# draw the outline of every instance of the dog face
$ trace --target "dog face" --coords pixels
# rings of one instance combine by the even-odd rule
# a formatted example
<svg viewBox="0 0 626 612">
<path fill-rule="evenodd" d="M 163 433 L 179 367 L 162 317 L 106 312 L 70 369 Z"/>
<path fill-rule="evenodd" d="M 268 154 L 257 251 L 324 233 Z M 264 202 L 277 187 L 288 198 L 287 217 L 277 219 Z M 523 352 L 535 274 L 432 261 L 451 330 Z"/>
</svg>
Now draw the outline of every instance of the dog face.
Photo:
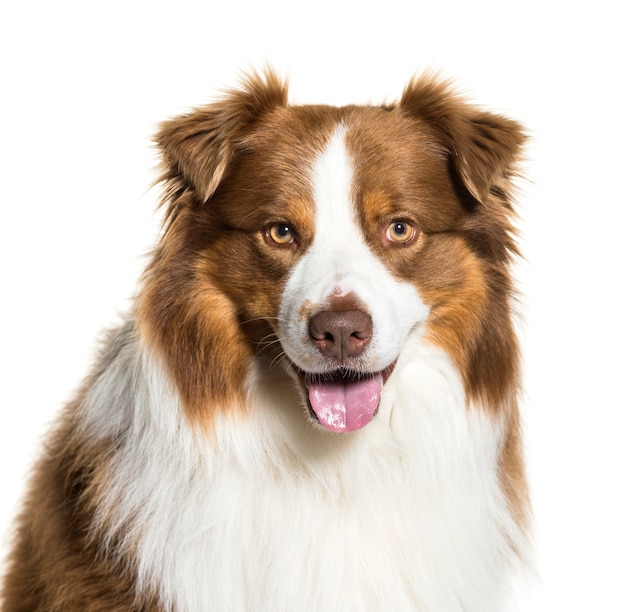
<svg viewBox="0 0 626 612">
<path fill-rule="evenodd" d="M 403 207 L 384 202 L 386 191 L 384 185 L 372 185 L 366 193 L 357 194 L 360 186 L 355 177 L 355 160 L 349 149 L 348 127 L 339 123 L 326 144 L 311 163 L 310 202 L 306 207 L 313 219 L 307 225 L 312 230 L 306 238 L 309 245 L 290 269 L 282 294 L 277 326 L 282 348 L 297 373 L 313 412 L 321 424 L 332 431 L 352 431 L 366 425 L 376 413 L 382 390 L 410 330 L 425 321 L 428 311 L 415 286 L 406 275 L 395 277 L 384 261 L 387 251 L 394 249 L 403 250 L 410 259 L 409 250 L 419 249 L 420 231 L 415 212 Z M 291 239 L 287 244 L 292 248 L 298 248 L 298 228 L 286 221 L 276 227 Z M 350 136 L 363 136 L 357 132 Z"/>
<path fill-rule="evenodd" d="M 206 419 L 206 406 L 243 397 L 247 362 L 259 355 L 284 366 L 298 382 L 316 420 L 329 431 L 348 432 L 364 427 L 374 417 L 386 382 L 413 329 L 422 340 L 443 347 L 460 369 L 469 397 L 479 397 L 486 405 L 505 396 L 516 377 L 507 300 L 510 283 L 506 268 L 513 246 L 509 221 L 508 182 L 523 136 L 516 123 L 468 107 L 443 85 L 426 80 L 409 84 L 399 105 L 375 107 L 287 106 L 285 87 L 271 74 L 265 80 L 253 76 L 242 91 L 231 93 L 221 102 L 166 124 L 157 138 L 164 153 L 168 209 L 165 235 L 147 277 L 139 319 L 164 355 L 189 413 Z"/>
</svg>

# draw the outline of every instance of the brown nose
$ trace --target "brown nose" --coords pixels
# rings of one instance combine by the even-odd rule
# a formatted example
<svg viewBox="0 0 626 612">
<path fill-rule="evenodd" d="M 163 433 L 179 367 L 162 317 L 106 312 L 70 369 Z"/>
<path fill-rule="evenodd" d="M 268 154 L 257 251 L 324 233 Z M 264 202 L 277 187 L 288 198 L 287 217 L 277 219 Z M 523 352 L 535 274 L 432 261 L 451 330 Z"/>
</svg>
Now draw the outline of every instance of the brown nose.
<svg viewBox="0 0 626 612">
<path fill-rule="evenodd" d="M 342 364 L 348 357 L 358 357 L 364 352 L 371 339 L 373 327 L 371 317 L 366 313 L 360 310 L 339 311 L 327 310 L 313 315 L 309 322 L 309 330 L 312 341 L 318 348 L 324 356 L 332 358 Z"/>
</svg>

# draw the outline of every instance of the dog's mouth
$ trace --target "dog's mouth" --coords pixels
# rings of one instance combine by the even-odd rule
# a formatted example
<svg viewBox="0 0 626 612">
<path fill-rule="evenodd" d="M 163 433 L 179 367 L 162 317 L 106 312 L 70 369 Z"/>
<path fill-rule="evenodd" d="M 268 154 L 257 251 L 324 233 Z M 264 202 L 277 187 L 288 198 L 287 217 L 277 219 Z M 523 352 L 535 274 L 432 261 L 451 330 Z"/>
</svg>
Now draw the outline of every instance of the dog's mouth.
<svg viewBox="0 0 626 612">
<path fill-rule="evenodd" d="M 308 403 L 311 414 L 323 427 L 332 432 L 347 433 L 361 429 L 371 422 L 377 414 L 383 386 L 393 371 L 395 362 L 383 370 L 373 373 L 363 372 L 340 368 L 321 374 L 308 373 L 296 368 L 299 377 L 308 395 Z"/>
</svg>

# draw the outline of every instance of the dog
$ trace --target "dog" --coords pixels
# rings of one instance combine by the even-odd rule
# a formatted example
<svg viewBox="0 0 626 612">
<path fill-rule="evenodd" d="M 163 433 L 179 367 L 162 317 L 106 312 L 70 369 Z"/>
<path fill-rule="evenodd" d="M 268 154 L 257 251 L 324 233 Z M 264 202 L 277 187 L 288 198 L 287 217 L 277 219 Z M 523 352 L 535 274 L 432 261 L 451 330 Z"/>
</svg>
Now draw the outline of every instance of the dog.
<svg viewBox="0 0 626 612">
<path fill-rule="evenodd" d="M 519 419 L 520 353 L 514 326 L 515 289 L 510 269 L 516 255 L 514 189 L 526 136 L 519 123 L 469 104 L 449 83 L 429 74 L 411 79 L 397 103 L 363 106 L 290 105 L 286 82 L 270 69 L 247 74 L 239 85 L 208 105 L 163 123 L 155 139 L 162 157 L 164 224 L 127 319 L 106 337 L 93 370 L 52 430 L 25 497 L 3 583 L 4 611 L 357 611 L 500 612 L 513 601 L 514 584 L 528 564 L 530 514 Z"/>
</svg>

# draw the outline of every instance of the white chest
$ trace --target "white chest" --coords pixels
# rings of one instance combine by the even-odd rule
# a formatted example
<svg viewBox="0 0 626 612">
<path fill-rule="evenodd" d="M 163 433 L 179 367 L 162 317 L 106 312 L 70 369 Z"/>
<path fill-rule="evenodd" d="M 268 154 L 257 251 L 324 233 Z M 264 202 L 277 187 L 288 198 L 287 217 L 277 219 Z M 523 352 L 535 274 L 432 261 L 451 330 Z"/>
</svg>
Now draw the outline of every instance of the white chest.
<svg viewBox="0 0 626 612">
<path fill-rule="evenodd" d="M 142 585 L 157 587 L 173 611 L 204 612 L 211 610 L 419 610 L 433 612 L 500 612 L 509 572 L 519 562 L 513 550 L 523 547 L 518 530 L 509 514 L 498 481 L 499 426 L 479 411 L 467 411 L 460 383 L 448 359 L 433 348 L 422 348 L 409 359 L 401 359 L 389 381 L 377 419 L 361 431 L 342 436 L 316 430 L 286 398 L 294 394 L 283 379 L 251 378 L 253 404 L 245 416 L 224 418 L 217 423 L 214 441 L 193 434 L 184 422 L 175 395 L 154 376 L 154 364 L 135 359 L 135 374 L 146 384 L 139 401 L 121 417 L 134 421 L 111 468 L 114 475 L 106 487 L 110 508 L 103 508 L 112 533 L 125 534 L 129 553 L 135 560 Z M 91 423 L 101 429 L 113 423 Z"/>
</svg>

